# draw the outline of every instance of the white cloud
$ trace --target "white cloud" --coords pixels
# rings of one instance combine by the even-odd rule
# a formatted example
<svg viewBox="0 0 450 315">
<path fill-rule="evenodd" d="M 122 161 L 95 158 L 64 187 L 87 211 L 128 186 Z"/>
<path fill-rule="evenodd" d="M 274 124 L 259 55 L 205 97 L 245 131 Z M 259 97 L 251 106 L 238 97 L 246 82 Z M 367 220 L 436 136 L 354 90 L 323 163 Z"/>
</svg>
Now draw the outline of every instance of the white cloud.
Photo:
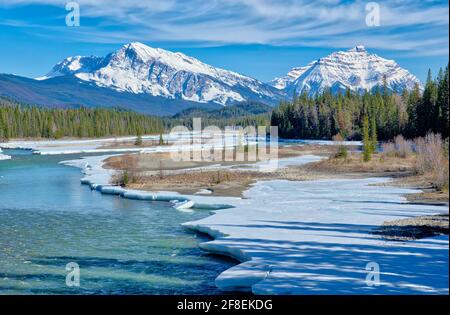
<svg viewBox="0 0 450 315">
<path fill-rule="evenodd" d="M 381 8 L 381 27 L 369 28 L 365 23 L 367 1 L 322 0 L 318 1 L 294 0 L 150 0 L 143 1 L 133 0 L 79 0 L 82 17 L 100 18 L 101 22 L 97 26 L 83 27 L 71 33 L 73 39 L 81 41 L 121 42 L 125 40 L 194 42 L 202 44 L 227 44 L 231 43 L 244 44 L 256 43 L 278 45 L 290 45 L 346 47 L 361 43 L 374 48 L 406 51 L 410 54 L 430 54 L 430 43 L 437 54 L 448 54 L 448 3 L 444 1 L 425 1 L 403 0 L 378 1 Z M 43 4 L 59 6 L 63 9 L 67 0 L 0 0 L 0 6 L 8 7 L 29 4 Z M 124 30 L 112 30 L 104 25 L 124 25 Z"/>
</svg>

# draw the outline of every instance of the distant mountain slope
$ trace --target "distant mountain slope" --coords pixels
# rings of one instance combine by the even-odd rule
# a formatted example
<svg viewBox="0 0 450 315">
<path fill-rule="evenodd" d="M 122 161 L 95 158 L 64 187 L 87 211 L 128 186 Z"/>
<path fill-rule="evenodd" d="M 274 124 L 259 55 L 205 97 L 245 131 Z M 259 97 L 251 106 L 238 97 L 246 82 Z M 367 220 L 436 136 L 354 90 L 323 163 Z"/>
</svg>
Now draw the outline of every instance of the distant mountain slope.
<svg viewBox="0 0 450 315">
<path fill-rule="evenodd" d="M 125 92 L 120 92 L 107 88 L 99 87 L 91 83 L 80 80 L 73 76 L 61 76 L 41 81 L 12 75 L 0 74 L 0 96 L 5 96 L 22 102 L 50 107 L 61 107 L 65 108 L 82 106 L 91 107 L 120 107 L 138 112 L 155 115 L 173 115 L 185 109 L 193 107 L 200 107 L 212 109 L 221 107 L 220 105 L 211 103 L 204 104 L 182 100 L 177 100 L 154 96 L 146 94 L 137 94 Z"/>
<path fill-rule="evenodd" d="M 150 47 L 141 43 L 136 42 L 127 44 L 103 58 L 93 56 L 89 57 L 76 56 L 67 58 L 59 63 L 45 76 L 37 79 L 44 80 L 61 76 L 73 75 L 81 80 L 93 83 L 98 86 L 109 88 L 119 91 L 137 94 L 144 94 L 201 103 L 214 103 L 225 105 L 250 100 L 255 100 L 275 105 L 283 97 L 283 93 L 269 85 L 252 78 L 230 71 L 208 65 L 194 58 L 178 52 L 176 53 L 162 49 Z"/>
<path fill-rule="evenodd" d="M 385 77 L 388 88 L 399 93 L 405 89 L 410 90 L 414 88 L 415 84 L 420 84 L 419 80 L 413 75 L 406 70 L 400 67 L 395 61 L 385 59 L 375 54 L 369 54 L 363 46 L 357 46 L 347 51 L 341 51 L 335 52 L 326 57 L 318 59 L 304 67 L 293 68 L 285 77 L 275 79 L 269 83 L 288 95 L 299 94 L 306 92 L 310 95 L 321 93 L 327 89 L 331 89 L 334 93 L 348 89 L 356 92 L 371 91 L 376 87 L 382 85 Z"/>
</svg>

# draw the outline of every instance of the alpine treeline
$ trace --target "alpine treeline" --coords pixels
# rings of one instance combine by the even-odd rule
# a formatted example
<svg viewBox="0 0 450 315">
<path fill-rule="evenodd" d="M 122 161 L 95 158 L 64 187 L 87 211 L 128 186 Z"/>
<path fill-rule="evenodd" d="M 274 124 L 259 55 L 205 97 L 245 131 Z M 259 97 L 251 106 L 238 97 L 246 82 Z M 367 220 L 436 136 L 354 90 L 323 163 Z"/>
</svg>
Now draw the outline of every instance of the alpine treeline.
<svg viewBox="0 0 450 315">
<path fill-rule="evenodd" d="M 38 137 L 49 138 L 74 137 L 96 137 L 130 135 L 158 133 L 164 130 L 164 126 L 163 121 L 159 118 L 126 111 L 95 108 L 97 109 L 78 108 L 80 109 L 50 109 L 32 106 L 23 106 L 4 99 L 0 99 L 0 139 Z"/>
<path fill-rule="evenodd" d="M 388 140 L 399 134 L 410 138 L 423 136 L 428 132 L 439 133 L 448 138 L 449 124 L 448 65 L 445 71 L 441 69 L 437 77 L 433 79 L 430 70 L 423 92 L 418 85 L 411 91 L 405 91 L 401 94 L 393 93 L 387 88 L 385 83 L 371 93 L 367 92 L 361 96 L 348 90 L 344 93 L 336 95 L 326 92 L 313 98 L 304 94 L 294 97 L 294 101 L 284 103 L 274 110 L 271 117 L 271 125 L 279 126 L 279 135 L 284 138 L 328 139 L 338 134 L 347 139 L 362 139 L 364 121 L 366 117 L 371 124 L 371 130 L 376 131 L 379 140 Z"/>
</svg>

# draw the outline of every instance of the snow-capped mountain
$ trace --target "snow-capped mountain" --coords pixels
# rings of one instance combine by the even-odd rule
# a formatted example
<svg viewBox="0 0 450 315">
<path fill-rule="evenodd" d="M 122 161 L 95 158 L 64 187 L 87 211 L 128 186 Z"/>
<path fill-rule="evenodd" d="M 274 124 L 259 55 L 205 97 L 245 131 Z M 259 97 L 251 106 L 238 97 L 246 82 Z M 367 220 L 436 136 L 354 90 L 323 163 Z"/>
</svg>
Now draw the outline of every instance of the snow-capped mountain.
<svg viewBox="0 0 450 315">
<path fill-rule="evenodd" d="M 306 90 L 311 96 L 330 88 L 334 93 L 349 88 L 354 91 L 371 90 L 378 85 L 382 85 L 384 76 L 389 88 L 396 91 L 413 88 L 419 82 L 417 78 L 399 66 L 392 60 L 388 60 L 367 52 L 361 45 L 347 51 L 335 52 L 324 58 L 318 59 L 303 67 L 295 67 L 284 77 L 276 79 L 269 83 L 263 83 L 257 80 L 234 72 L 216 68 L 184 54 L 150 47 L 140 43 L 129 43 L 104 57 L 86 56 L 69 57 L 58 63 L 46 76 L 34 79 L 8 74 L 0 74 L 0 95 L 15 99 L 22 102 L 51 107 L 117 107 L 154 115 L 173 115 L 190 108 L 216 109 L 228 104 L 258 102 L 277 106 L 282 99 L 290 100 L 295 93 L 300 94 Z"/>
<path fill-rule="evenodd" d="M 306 66 L 294 68 L 283 78 L 277 78 L 270 82 L 272 86 L 283 91 L 288 95 L 299 94 L 306 92 L 311 96 L 331 88 L 332 92 L 349 89 L 357 92 L 370 91 L 378 86 L 382 86 L 385 76 L 388 89 L 399 92 L 405 89 L 412 90 L 416 84 L 420 84 L 419 80 L 413 75 L 406 70 L 400 67 L 395 61 L 385 59 L 375 54 L 371 54 L 362 46 L 357 46 L 347 51 L 338 51 L 312 62 Z"/>
<path fill-rule="evenodd" d="M 136 42 L 125 45 L 116 51 L 103 58 L 99 57 L 85 57 L 79 56 L 67 58 L 59 63 L 44 77 L 37 79 L 44 80 L 60 76 L 73 75 L 81 80 L 93 83 L 101 87 L 112 88 L 118 91 L 139 94 L 148 94 L 173 99 L 180 99 L 188 101 L 204 103 L 217 103 L 222 105 L 249 100 L 256 100 L 276 104 L 277 101 L 283 97 L 283 93 L 269 85 L 252 78 L 234 72 L 216 68 L 179 52 L 175 53 L 162 49 L 150 47 L 141 43 Z"/>
</svg>

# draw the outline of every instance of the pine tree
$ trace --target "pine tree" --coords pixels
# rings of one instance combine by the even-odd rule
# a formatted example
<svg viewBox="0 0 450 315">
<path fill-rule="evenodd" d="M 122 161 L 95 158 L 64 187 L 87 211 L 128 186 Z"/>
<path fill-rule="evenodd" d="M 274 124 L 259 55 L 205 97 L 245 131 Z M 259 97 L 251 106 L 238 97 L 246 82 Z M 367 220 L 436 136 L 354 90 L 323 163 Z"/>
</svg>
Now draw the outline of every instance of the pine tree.
<svg viewBox="0 0 450 315">
<path fill-rule="evenodd" d="M 441 77 L 438 82 L 437 102 L 439 110 L 439 115 L 438 119 L 439 123 L 438 131 L 442 134 L 443 137 L 448 138 L 449 134 L 449 77 L 448 79 L 449 74 L 449 70 L 447 65 L 446 69 Z"/>
<path fill-rule="evenodd" d="M 363 160 L 366 162 L 370 161 L 371 157 L 372 149 L 372 143 L 370 138 L 369 129 L 369 121 L 368 116 L 365 116 L 363 120 Z"/>
<path fill-rule="evenodd" d="M 377 150 L 378 143 L 377 132 L 376 120 L 374 116 L 373 115 L 370 121 L 370 131 L 371 135 L 370 137 L 371 149 L 371 153 L 375 153 Z"/>
<path fill-rule="evenodd" d="M 423 136 L 430 131 L 434 129 L 433 127 L 437 121 L 436 106 L 436 102 L 437 94 L 436 85 L 434 81 L 430 69 L 428 72 L 426 84 L 424 89 L 422 101 L 417 108 L 417 127 L 419 136 Z"/>
</svg>

